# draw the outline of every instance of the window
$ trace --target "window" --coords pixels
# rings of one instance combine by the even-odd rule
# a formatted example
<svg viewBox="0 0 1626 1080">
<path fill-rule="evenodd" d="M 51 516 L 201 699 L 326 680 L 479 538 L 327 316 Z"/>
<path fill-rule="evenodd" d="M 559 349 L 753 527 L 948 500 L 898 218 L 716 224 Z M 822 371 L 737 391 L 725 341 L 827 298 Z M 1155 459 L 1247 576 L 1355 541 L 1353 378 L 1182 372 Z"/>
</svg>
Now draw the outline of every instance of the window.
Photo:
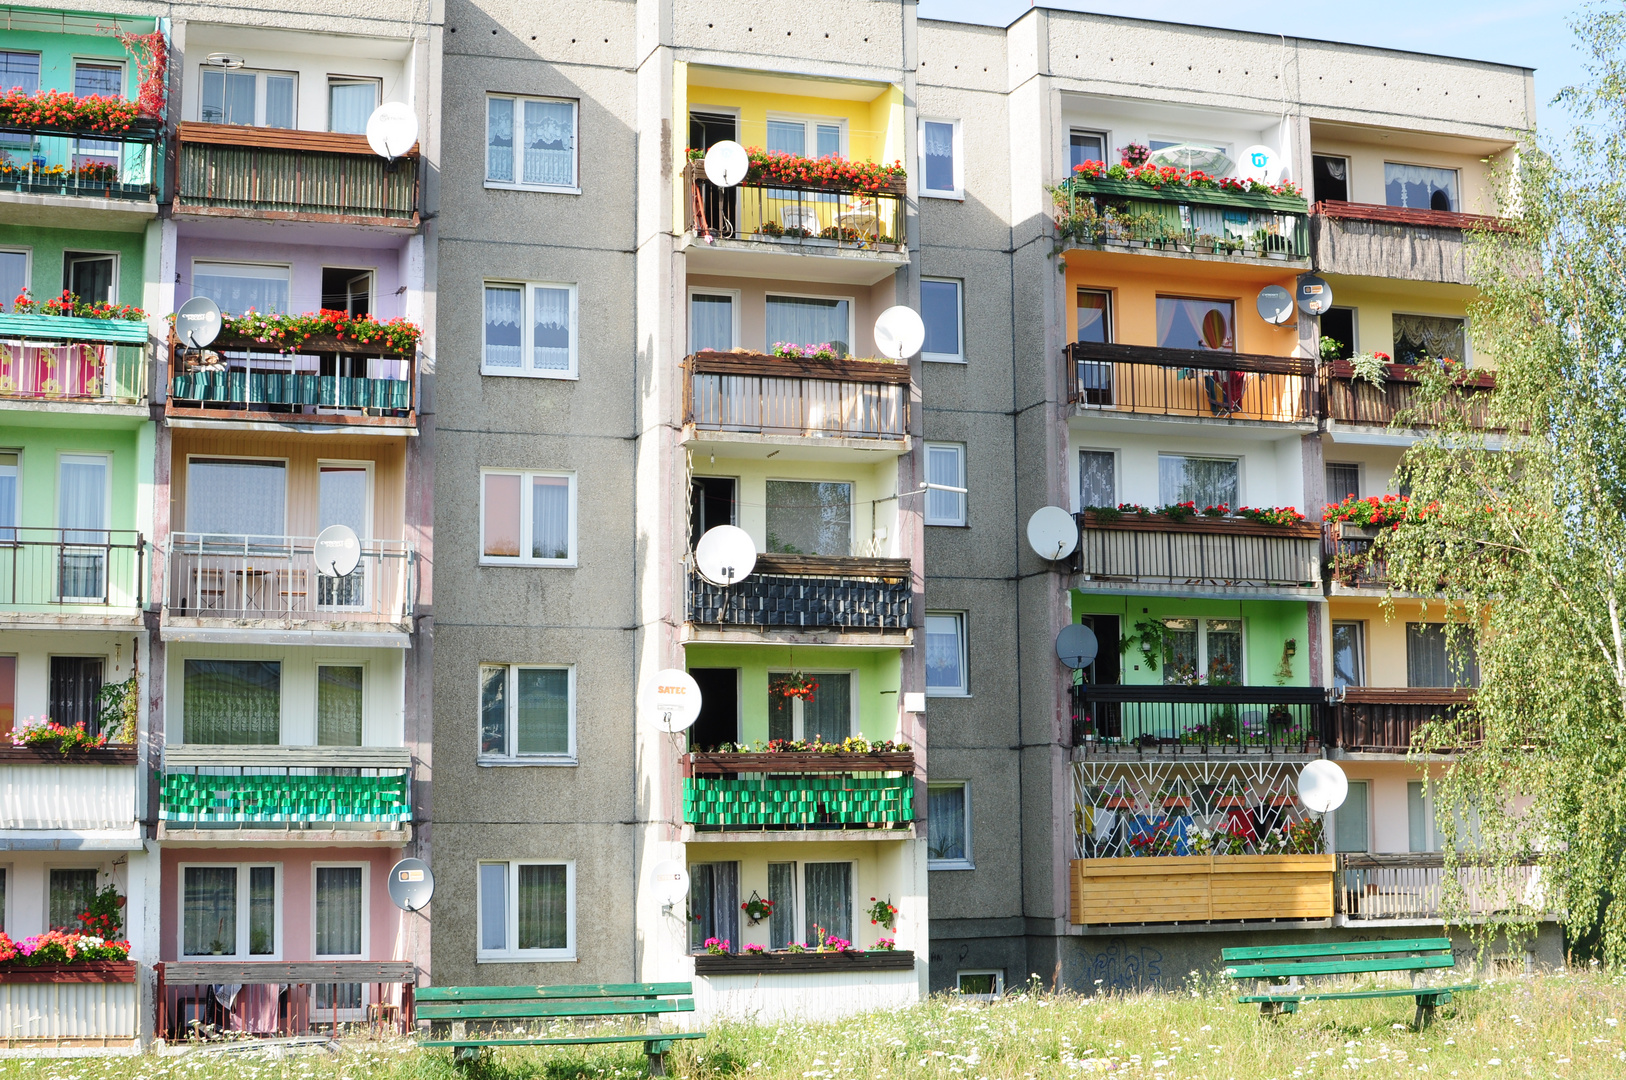
<svg viewBox="0 0 1626 1080">
<path fill-rule="evenodd" d="M 478 880 L 478 961 L 501 960 L 545 961 L 575 960 L 575 864 L 571 862 L 512 861 L 479 863 Z"/>
<path fill-rule="evenodd" d="M 838 118 L 807 118 L 770 116 L 766 122 L 767 151 L 771 153 L 778 151 L 800 156 L 819 158 L 845 154 L 845 121 Z"/>
<path fill-rule="evenodd" d="M 1421 363 L 1430 360 L 1449 359 L 1467 362 L 1466 321 L 1460 318 L 1397 314 L 1392 315 L 1395 362 L 1403 364 Z"/>
<path fill-rule="evenodd" d="M 296 78 L 295 73 L 259 72 L 240 69 L 228 70 L 204 66 L 200 74 L 199 121 L 206 123 L 258 126 L 282 129 L 295 128 Z"/>
<path fill-rule="evenodd" d="M 1345 801 L 1334 813 L 1334 851 L 1342 853 L 1367 853 L 1371 849 L 1369 826 L 1369 782 L 1362 780 L 1350 780 Z"/>
<path fill-rule="evenodd" d="M 928 870 L 972 869 L 969 785 L 963 781 L 950 784 L 933 784 L 928 787 Z"/>
<path fill-rule="evenodd" d="M 766 485 L 766 549 L 771 553 L 831 556 L 848 556 L 852 550 L 852 483 L 842 482 L 767 480 Z"/>
<path fill-rule="evenodd" d="M 733 862 L 691 864 L 689 868 L 690 880 L 689 915 L 690 919 L 690 952 L 704 952 L 704 942 L 711 938 L 729 942 L 731 952 L 743 947 L 738 934 L 739 888 L 739 867 Z"/>
<path fill-rule="evenodd" d="M 1159 454 L 1159 498 L 1164 505 L 1192 502 L 1199 511 L 1206 507 L 1223 505 L 1233 508 L 1239 505 L 1238 461 L 1231 459 L 1203 458 L 1169 454 Z"/>
<path fill-rule="evenodd" d="M 1332 641 L 1332 663 L 1335 687 L 1364 686 L 1364 625 L 1360 622 L 1333 622 L 1331 627 Z"/>
<path fill-rule="evenodd" d="M 850 942 L 853 937 L 853 864 L 849 862 L 807 863 L 804 867 L 804 941 L 815 944 L 829 937 L 839 937 Z"/>
<path fill-rule="evenodd" d="M 364 953 L 365 874 L 362 866 L 318 866 L 314 866 L 314 954 L 319 957 L 347 957 L 360 958 Z"/>
<path fill-rule="evenodd" d="M 280 742 L 281 661 L 196 659 L 184 659 L 183 684 L 183 742 L 190 744 L 249 745 L 274 745 Z"/>
<path fill-rule="evenodd" d="M 240 315 L 252 309 L 257 312 L 286 314 L 290 311 L 289 300 L 291 268 L 285 265 L 246 264 L 194 261 L 192 272 L 192 295 L 211 298 L 226 314 Z"/>
<path fill-rule="evenodd" d="M 577 103 L 573 100 L 490 96 L 487 100 L 487 131 L 486 184 L 492 187 L 506 187 L 577 193 Z M 516 126 L 518 130 L 519 155 L 516 162 Z"/>
<path fill-rule="evenodd" d="M 373 270 L 361 268 L 322 267 L 321 307 L 326 310 L 344 311 L 353 318 L 359 318 L 372 313 Z"/>
<path fill-rule="evenodd" d="M 280 950 L 281 929 L 280 866 L 215 864 L 211 865 L 184 865 L 180 868 L 182 887 L 182 955 L 191 957 L 278 959 Z"/>
<path fill-rule="evenodd" d="M 59 459 L 58 502 L 58 524 L 65 547 L 58 558 L 59 589 L 62 599 L 100 599 L 106 597 L 106 545 L 110 539 L 108 529 L 109 508 L 108 458 L 100 455 L 63 454 Z"/>
<path fill-rule="evenodd" d="M 691 528 L 690 545 L 692 549 L 706 532 L 718 526 L 737 524 L 737 479 L 729 477 L 700 476 L 691 479 L 691 493 L 690 510 Z"/>
<path fill-rule="evenodd" d="M 941 486 L 928 489 L 925 495 L 925 525 L 963 526 L 967 523 L 966 508 L 965 446 L 958 444 L 927 444 L 925 448 L 927 481 L 931 484 Z M 963 490 L 942 490 L 955 487 Z"/>
<path fill-rule="evenodd" d="M 13 730 L 16 717 L 16 678 L 17 656 L 0 656 L 0 737 Z M 3 919 L 3 900 L 0 900 L 0 919 Z"/>
<path fill-rule="evenodd" d="M 1234 305 L 1231 301 L 1169 297 L 1158 296 L 1156 300 L 1157 346 L 1167 348 L 1196 349 L 1220 351 L 1236 351 Z"/>
<path fill-rule="evenodd" d="M 7 868 L 0 866 L 0 933 L 5 931 L 6 902 Z"/>
<path fill-rule="evenodd" d="M 1458 194 L 1458 170 L 1384 162 L 1386 204 L 1395 207 L 1453 212 L 1460 210 Z"/>
<path fill-rule="evenodd" d="M 962 163 L 961 126 L 959 121 L 921 119 L 920 123 L 921 195 L 958 199 L 962 197 Z"/>
<path fill-rule="evenodd" d="M 1408 781 L 1407 794 L 1409 852 L 1432 852 L 1442 849 L 1435 813 L 1434 799 L 1423 781 Z"/>
<path fill-rule="evenodd" d="M 319 665 L 317 669 L 317 744 L 327 746 L 361 746 L 363 742 L 363 700 L 364 668 L 360 666 Z"/>
<path fill-rule="evenodd" d="M 104 657 L 51 656 L 49 665 L 48 716 L 54 721 L 69 727 L 83 723 L 87 732 L 98 735 L 100 728 L 100 711 L 99 695 L 103 685 Z"/>
<path fill-rule="evenodd" d="M 1164 620 L 1164 644 L 1163 683 L 1174 685 L 1193 685 L 1199 682 L 1217 686 L 1237 686 L 1245 683 L 1243 660 L 1243 629 L 1241 619 L 1194 618 L 1170 618 Z"/>
<path fill-rule="evenodd" d="M 1326 498 L 1329 503 L 1338 503 L 1349 497 L 1359 497 L 1360 487 L 1360 467 L 1358 463 L 1327 463 L 1325 467 Z"/>
<path fill-rule="evenodd" d="M 286 465 L 280 461 L 193 458 L 187 461 L 186 519 L 188 532 L 220 536 L 282 537 L 285 533 Z"/>
<path fill-rule="evenodd" d="M 338 133 L 365 134 L 368 120 L 379 105 L 380 83 L 373 79 L 330 77 L 328 83 L 329 130 Z"/>
<path fill-rule="evenodd" d="M 928 613 L 926 617 L 926 693 L 936 696 L 965 696 L 968 690 L 965 638 L 965 617 L 963 613 Z"/>
<path fill-rule="evenodd" d="M 1080 507 L 1113 507 L 1117 506 L 1115 478 L 1115 453 L 1111 451 L 1081 450 L 1079 454 Z"/>
<path fill-rule="evenodd" d="M 1479 674 L 1472 635 L 1466 632 L 1450 644 L 1459 651 L 1454 655 L 1448 647 L 1445 625 L 1436 623 L 1407 623 L 1407 685 L 1413 687 L 1475 687 L 1479 685 Z"/>
<path fill-rule="evenodd" d="M 9 51 L 0 51 L 0 92 L 19 90 L 28 95 L 36 94 L 40 88 L 40 53 Z"/>
<path fill-rule="evenodd" d="M 811 297 L 796 297 L 767 295 L 766 300 L 766 347 L 769 351 L 774 344 L 782 342 L 803 345 L 830 344 L 841 357 L 848 355 L 852 339 L 851 320 L 852 302 L 846 299 Z"/>
<path fill-rule="evenodd" d="M 1326 351 L 1330 347 L 1337 359 L 1346 360 L 1353 358 L 1357 350 L 1356 309 L 1347 307 L 1333 307 L 1324 312 L 1320 318 L 1320 348 Z"/>
<path fill-rule="evenodd" d="M 957 991 L 963 997 L 985 1000 L 996 1000 L 1003 995 L 1003 970 L 958 970 L 957 975 Z"/>
<path fill-rule="evenodd" d="M 68 251 L 64 255 L 64 288 L 86 302 L 116 303 L 117 255 L 103 253 L 89 253 Z"/>
<path fill-rule="evenodd" d="M 74 96 L 80 98 L 93 96 L 122 98 L 124 76 L 124 66 L 115 62 L 95 62 L 77 61 L 74 65 Z"/>
<path fill-rule="evenodd" d="M 963 324 L 961 283 L 957 280 L 937 279 L 921 279 L 921 312 L 926 331 L 921 355 L 924 361 L 957 362 L 963 361 L 962 332 Z"/>
<path fill-rule="evenodd" d="M 827 743 L 840 743 L 854 733 L 854 714 L 853 697 L 856 680 L 851 672 L 806 672 L 818 686 L 811 700 L 787 696 L 775 688 L 790 673 L 781 671 L 769 671 L 768 723 L 770 740 L 821 740 Z"/>
<path fill-rule="evenodd" d="M 574 715 L 574 667 L 563 666 L 487 664 L 481 666 L 481 762 L 506 761 L 513 763 L 574 764 L 576 752 Z"/>
<path fill-rule="evenodd" d="M 87 909 L 97 890 L 97 871 L 93 869 L 75 869 L 50 869 L 48 876 L 48 917 L 50 930 L 81 930 L 78 915 Z"/>
<path fill-rule="evenodd" d="M 19 470 L 20 454 L 15 451 L 0 451 L 0 542 L 11 543 L 16 541 L 16 528 L 19 518 Z"/>
<path fill-rule="evenodd" d="M 15 298 L 31 287 L 30 268 L 30 251 L 25 249 L 0 250 L 0 311 L 12 310 Z"/>
<path fill-rule="evenodd" d="M 1312 155 L 1312 197 L 1314 201 L 1349 201 L 1349 164 L 1347 158 L 1327 155 Z"/>
<path fill-rule="evenodd" d="M 1069 172 L 1084 162 L 1106 162 L 1107 147 L 1109 140 L 1106 133 L 1075 128 L 1070 131 L 1069 140 Z"/>
<path fill-rule="evenodd" d="M 689 350 L 692 354 L 709 350 L 725 352 L 734 348 L 738 338 L 738 299 L 735 293 L 690 292 Z"/>
<path fill-rule="evenodd" d="M 1077 293 L 1077 340 L 1081 342 L 1108 343 L 1112 341 L 1112 332 L 1110 314 L 1110 294 L 1103 291 L 1080 289 Z"/>
<path fill-rule="evenodd" d="M 576 286 L 569 284 L 524 284 L 488 283 L 485 287 L 485 322 L 482 373 L 490 375 L 522 375 L 557 378 L 575 378 L 577 374 L 576 334 L 577 316 Z"/>
<path fill-rule="evenodd" d="M 371 505 L 371 472 L 368 463 L 345 464 L 321 463 L 319 467 L 318 508 L 318 530 L 337 525 L 347 526 L 363 541 L 370 537 Z M 341 578 L 317 575 L 318 605 L 325 608 L 367 606 L 367 586 L 368 560 L 364 558 L 351 573 Z"/>
<path fill-rule="evenodd" d="M 768 863 L 769 894 L 768 898 L 773 908 L 773 915 L 769 920 L 771 948 L 776 951 L 786 949 L 795 939 L 797 900 L 796 874 L 797 864 L 793 862 Z"/>
<path fill-rule="evenodd" d="M 483 562 L 554 566 L 575 566 L 577 515 L 575 473 L 489 472 L 483 473 L 482 542 Z"/>
</svg>

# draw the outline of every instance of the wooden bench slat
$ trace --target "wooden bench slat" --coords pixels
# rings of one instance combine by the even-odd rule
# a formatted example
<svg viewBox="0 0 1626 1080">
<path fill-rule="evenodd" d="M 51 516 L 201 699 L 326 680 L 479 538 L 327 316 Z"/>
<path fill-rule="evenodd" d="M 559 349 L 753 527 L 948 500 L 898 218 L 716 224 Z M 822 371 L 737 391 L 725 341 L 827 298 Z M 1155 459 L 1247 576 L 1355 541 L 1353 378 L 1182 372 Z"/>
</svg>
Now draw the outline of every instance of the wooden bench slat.
<svg viewBox="0 0 1626 1080">
<path fill-rule="evenodd" d="M 1451 949 L 1450 938 L 1427 938 L 1322 943 L 1304 945 L 1228 948 L 1222 950 L 1222 960 L 1228 964 L 1233 961 L 1335 955 L 1353 955 L 1424 951 L 1442 951 Z"/>
<path fill-rule="evenodd" d="M 422 1047 L 442 1047 L 532 1045 L 578 1045 L 604 1043 L 659 1042 L 707 1037 L 706 1032 L 662 1032 L 664 1033 L 589 1037 L 571 1037 L 523 1039 L 486 1039 L 424 1040 L 417 1044 Z"/>
<path fill-rule="evenodd" d="M 1272 994 L 1250 995 L 1237 998 L 1239 1003 L 1295 1002 L 1308 1002 L 1327 999 L 1357 999 L 1399 997 L 1432 998 L 1444 998 L 1448 1001 L 1451 993 L 1478 990 L 1477 984 L 1465 984 L 1456 986 L 1434 987 L 1396 988 L 1380 990 L 1340 992 L 1310 992 L 1302 994 Z"/>
<path fill-rule="evenodd" d="M 1316 975 L 1355 974 L 1449 968 L 1454 966 L 1454 956 L 1431 956 L 1386 958 L 1363 961 L 1359 960 L 1313 961 L 1283 964 L 1260 964 L 1228 966 L 1224 973 L 1232 979 L 1311 976 Z"/>
<path fill-rule="evenodd" d="M 595 984 L 538 986 L 422 987 L 415 993 L 418 1003 L 431 1001 L 522 1000 L 574 998 L 627 998 L 689 995 L 694 991 L 691 982 L 641 984 Z"/>
<path fill-rule="evenodd" d="M 606 999 L 594 1001 L 550 1001 L 418 1003 L 415 1010 L 418 1019 L 435 1020 L 495 1020 L 529 1018 L 556 1018 L 649 1015 L 695 1011 L 694 999 L 620 1000 Z"/>
</svg>

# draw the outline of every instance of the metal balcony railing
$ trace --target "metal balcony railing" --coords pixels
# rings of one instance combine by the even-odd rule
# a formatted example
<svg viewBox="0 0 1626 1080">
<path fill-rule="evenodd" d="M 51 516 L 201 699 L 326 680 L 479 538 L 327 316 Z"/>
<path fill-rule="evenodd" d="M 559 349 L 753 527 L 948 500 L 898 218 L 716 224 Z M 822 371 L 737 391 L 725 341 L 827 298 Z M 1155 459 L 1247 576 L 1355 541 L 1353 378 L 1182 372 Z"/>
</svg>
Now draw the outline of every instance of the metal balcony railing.
<svg viewBox="0 0 1626 1080">
<path fill-rule="evenodd" d="M 764 554 L 758 557 L 752 574 L 728 587 L 712 584 L 691 567 L 689 574 L 688 616 L 691 623 L 713 626 L 776 629 L 906 630 L 911 626 L 912 596 L 911 563 L 904 559 Z"/>
<path fill-rule="evenodd" d="M 791 358 L 707 351 L 685 358 L 685 422 L 697 430 L 820 438 L 861 438 L 900 441 L 907 437 L 909 421 L 909 367 L 873 360 Z"/>
<path fill-rule="evenodd" d="M 154 1037 L 178 1045 L 227 1032 L 241 1045 L 257 1038 L 338 1037 L 342 1032 L 408 1034 L 415 1030 L 414 992 L 419 972 L 413 961 L 274 961 L 211 957 L 203 954 L 155 964 Z"/>
<path fill-rule="evenodd" d="M 1295 358 L 1078 341 L 1065 349 L 1068 401 L 1081 409 L 1104 412 L 1244 421 L 1289 423 L 1314 421 L 1317 407 L 1314 361 Z"/>
<path fill-rule="evenodd" d="M 0 398 L 23 401 L 64 402 L 99 404 L 141 404 L 147 400 L 150 364 L 145 346 L 99 342 L 56 342 L 5 338 L 7 328 L 0 319 Z"/>
<path fill-rule="evenodd" d="M 313 558 L 314 537 L 242 536 L 179 532 L 170 534 L 165 617 L 240 620 L 308 621 L 336 623 L 405 623 L 411 619 L 414 599 L 415 551 L 406 541 L 363 540 L 360 565 L 346 578 L 318 575 Z"/>
<path fill-rule="evenodd" d="M 1074 745 L 1089 754 L 1171 755 L 1210 755 L 1282 753 L 1307 753 L 1326 740 L 1326 691 L 1319 687 L 1262 687 L 1258 686 L 1086 684 L 1073 686 Z"/>
<path fill-rule="evenodd" d="M 1540 868 L 1532 862 L 1510 867 L 1460 865 L 1451 872 L 1462 889 L 1463 911 L 1448 912 L 1445 895 L 1448 878 L 1442 853 L 1413 853 L 1409 854 L 1342 854 L 1338 856 L 1338 911 L 1351 920 L 1438 919 L 1454 914 L 1477 918 L 1504 916 L 1520 910 L 1544 912 L 1547 899 Z"/>
<path fill-rule="evenodd" d="M 51 128 L 0 125 L 0 192 L 127 200 L 150 200 L 156 196 L 162 141 L 157 123 L 139 120 L 133 130 L 118 134 L 68 134 Z"/>
<path fill-rule="evenodd" d="M 884 191 L 867 191 L 855 187 L 772 185 L 751 180 L 729 189 L 719 188 L 706 179 L 700 162 L 690 162 L 683 175 L 691 196 L 686 202 L 685 229 L 704 239 L 741 240 L 808 254 L 833 253 L 837 250 L 900 252 L 904 251 L 904 182 L 900 180 Z"/>
<path fill-rule="evenodd" d="M 1144 183 L 1073 175 L 1058 185 L 1057 225 L 1069 241 L 1103 247 L 1148 247 L 1179 254 L 1253 257 L 1295 262 L 1309 259 L 1308 206 L 1303 198 L 1190 188 L 1176 183 L 1158 189 Z"/>
<path fill-rule="evenodd" d="M 140 532 L 129 530 L 60 529 L 0 526 L 0 604 L 10 611 L 53 610 L 69 607 L 138 609 L 143 605 L 146 585 L 145 542 Z"/>
<path fill-rule="evenodd" d="M 1149 586 L 1166 591 L 1177 589 L 1264 591 L 1286 589 L 1319 590 L 1321 582 L 1320 533 L 1317 526 L 1305 523 L 1282 526 L 1265 525 L 1237 519 L 1195 517 L 1181 522 L 1156 514 L 1143 517 L 1132 513 L 1110 521 L 1091 511 L 1077 515 L 1081 532 L 1078 560 L 1084 588 L 1098 587 Z"/>
</svg>

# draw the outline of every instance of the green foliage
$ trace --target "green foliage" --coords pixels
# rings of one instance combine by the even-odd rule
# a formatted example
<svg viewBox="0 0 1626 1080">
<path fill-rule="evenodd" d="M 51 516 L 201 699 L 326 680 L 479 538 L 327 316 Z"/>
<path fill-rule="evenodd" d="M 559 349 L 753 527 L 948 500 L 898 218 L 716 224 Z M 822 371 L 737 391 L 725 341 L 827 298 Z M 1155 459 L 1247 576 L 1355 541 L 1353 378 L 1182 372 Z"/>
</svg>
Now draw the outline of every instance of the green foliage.
<svg viewBox="0 0 1626 1080">
<path fill-rule="evenodd" d="M 124 682 L 104 684 L 98 695 L 100 730 L 105 733 L 109 744 L 132 745 L 135 741 L 140 713 L 140 697 L 138 676 L 134 673 Z"/>
<path fill-rule="evenodd" d="M 1120 652 L 1126 654 L 1133 648 L 1138 648 L 1144 662 L 1150 671 L 1157 671 L 1160 660 L 1164 653 L 1164 623 L 1156 619 L 1140 619 L 1134 625 L 1134 632 L 1121 636 L 1120 645 Z"/>
</svg>

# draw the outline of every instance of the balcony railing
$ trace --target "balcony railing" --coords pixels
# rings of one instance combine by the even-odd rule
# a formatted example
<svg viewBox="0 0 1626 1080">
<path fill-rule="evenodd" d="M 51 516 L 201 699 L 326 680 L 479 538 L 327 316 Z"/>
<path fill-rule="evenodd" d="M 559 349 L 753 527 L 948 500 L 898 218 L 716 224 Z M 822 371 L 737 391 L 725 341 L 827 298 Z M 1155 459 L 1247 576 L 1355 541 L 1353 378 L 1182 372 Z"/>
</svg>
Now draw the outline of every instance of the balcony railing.
<svg viewBox="0 0 1626 1080">
<path fill-rule="evenodd" d="M 1079 562 L 1083 588 L 1145 587 L 1165 591 L 1240 591 L 1250 593 L 1287 589 L 1319 591 L 1321 583 L 1320 529 L 1312 524 L 1275 526 L 1228 518 L 1218 519 L 1198 517 L 1178 522 L 1158 514 L 1144 517 L 1131 513 L 1110 522 L 1091 511 L 1077 515 L 1081 531 Z"/>
<path fill-rule="evenodd" d="M 1196 189 L 1174 184 L 1158 189 L 1136 181 L 1090 179 L 1074 175 L 1058 186 L 1058 226 L 1068 241 L 1109 248 L 1157 248 L 1171 253 L 1262 258 L 1297 262 L 1310 258 L 1307 206 L 1303 198 Z"/>
<path fill-rule="evenodd" d="M 146 576 L 145 543 L 140 532 L 120 530 L 62 529 L 8 526 L 0 529 L 0 605 L 10 611 L 51 611 L 66 608 L 139 608 L 144 604 Z"/>
<path fill-rule="evenodd" d="M 814 438 L 854 438 L 902 441 L 908 436 L 910 376 L 908 366 L 873 360 L 793 358 L 707 351 L 685 358 L 685 422 L 697 430 Z"/>
<path fill-rule="evenodd" d="M 135 781 L 137 754 L 133 747 L 108 748 L 65 755 L 57 751 L 0 746 L 0 830 L 58 830 L 91 831 L 130 830 L 136 825 Z"/>
<path fill-rule="evenodd" d="M 1310 422 L 1316 418 L 1315 362 L 1297 358 L 1114 344 L 1078 342 L 1066 347 L 1066 372 L 1069 401 L 1080 409 L 1114 413 L 1280 423 Z"/>
<path fill-rule="evenodd" d="M 913 755 L 906 753 L 852 754 L 719 754 L 697 753 L 684 756 L 684 821 L 703 831 L 772 830 L 796 831 L 865 828 L 906 828 L 913 820 Z"/>
<path fill-rule="evenodd" d="M 758 556 L 753 573 L 727 588 L 705 580 L 692 566 L 689 572 L 688 618 L 691 623 L 710 626 L 773 629 L 907 630 L 912 624 L 912 574 L 910 561 L 901 559 L 765 554 Z"/>
<path fill-rule="evenodd" d="M 100 404 L 141 404 L 147 400 L 150 364 L 144 342 L 146 333 L 144 324 L 129 324 L 140 344 L 123 344 L 107 341 L 54 340 L 51 324 L 60 321 L 55 317 L 0 315 L 0 398 L 19 401 Z M 62 321 L 80 324 L 101 320 L 71 319 Z M 27 330 L 16 324 L 27 322 Z"/>
<path fill-rule="evenodd" d="M 48 1053 L 59 1048 L 127 1048 L 137 1044 L 142 1014 L 137 962 L 130 960 L 78 960 L 72 962 L 25 965 L 10 963 L 0 966 L 0 1046 L 15 1052 L 27 1048 Z"/>
<path fill-rule="evenodd" d="M 1378 529 L 1351 525 L 1333 521 L 1324 521 L 1323 526 L 1323 552 L 1332 581 L 1342 588 L 1386 588 L 1389 583 L 1388 560 L 1375 548 Z"/>
<path fill-rule="evenodd" d="M 412 617 L 415 580 L 415 551 L 406 541 L 362 540 L 360 565 L 349 575 L 339 579 L 318 574 L 313 557 L 314 537 L 241 536 L 178 532 L 170 534 L 165 618 L 236 620 L 308 621 L 334 623 L 407 623 Z"/>
<path fill-rule="evenodd" d="M 685 229 L 703 239 L 742 240 L 809 254 L 849 251 L 898 252 L 904 251 L 904 183 L 901 179 L 885 191 L 871 192 L 848 186 L 780 186 L 748 181 L 733 188 L 721 189 L 706 179 L 701 162 L 691 162 L 683 173 L 690 196 L 686 201 Z"/>
<path fill-rule="evenodd" d="M 1420 412 L 1419 381 L 1415 365 L 1388 364 L 1380 386 L 1354 377 L 1353 367 L 1345 360 L 1329 364 L 1325 380 L 1325 414 L 1328 419 L 1345 423 L 1387 427 L 1401 416 L 1409 426 L 1432 426 L 1445 418 L 1444 409 L 1461 409 L 1468 424 L 1485 429 L 1490 425 L 1488 397 L 1495 387 L 1494 372 L 1466 370 L 1459 379 L 1456 400 L 1433 404 L 1431 412 Z"/>
<path fill-rule="evenodd" d="M 1462 910 L 1448 912 L 1445 895 L 1448 878 L 1443 853 L 1419 853 L 1411 854 L 1344 854 L 1338 856 L 1338 911 L 1351 920 L 1443 919 L 1449 915 L 1488 918 L 1510 915 L 1518 911 L 1544 913 L 1548 899 L 1539 867 L 1532 862 L 1512 867 L 1460 865 L 1451 872 L 1462 889 Z"/>
<path fill-rule="evenodd" d="M 162 135 L 156 122 L 138 121 L 134 130 L 119 134 L 65 134 L 55 129 L 0 125 L 0 192 L 126 200 L 151 200 L 156 196 Z"/>
<path fill-rule="evenodd" d="M 412 820 L 409 752 L 401 748 L 257 746 L 188 744 L 166 748 L 160 818 L 172 829 L 223 829 L 242 828 L 399 830 Z"/>
<path fill-rule="evenodd" d="M 1089 755 L 1216 755 L 1314 752 L 1325 739 L 1326 692 L 1322 687 L 1297 687 L 1088 684 L 1073 686 L 1074 745 Z"/>
<path fill-rule="evenodd" d="M 1346 751 L 1403 754 L 1411 749 L 1413 737 L 1424 725 L 1437 720 L 1452 721 L 1463 706 L 1472 702 L 1472 689 L 1346 687 L 1330 706 L 1329 732 L 1334 743 Z"/>
<path fill-rule="evenodd" d="M 418 166 L 417 147 L 391 163 L 375 154 L 361 135 L 183 122 L 178 130 L 179 154 L 177 208 L 185 213 L 328 221 L 351 224 L 417 226 Z"/>
<path fill-rule="evenodd" d="M 318 1034 L 335 1037 L 345 1031 L 409 1034 L 415 1029 L 414 992 L 418 977 L 416 965 L 409 961 L 321 961 L 283 962 L 200 958 L 156 963 L 155 1037 L 173 1044 L 208 1038 L 298 1037 Z"/>
<path fill-rule="evenodd" d="M 1316 265 L 1322 273 L 1421 281 L 1471 284 L 1466 233 L 1476 228 L 1502 228 L 1501 219 L 1470 214 L 1329 200 L 1315 203 L 1312 209 L 1311 230 Z"/>
<path fill-rule="evenodd" d="M 232 413 L 252 414 L 254 419 L 280 420 L 310 424 L 411 425 L 415 414 L 413 357 L 383 352 L 382 347 L 329 338 L 312 338 L 293 353 L 276 352 L 247 339 L 222 336 L 206 351 L 187 350 L 171 342 L 169 415 L 227 416 Z"/>
</svg>

